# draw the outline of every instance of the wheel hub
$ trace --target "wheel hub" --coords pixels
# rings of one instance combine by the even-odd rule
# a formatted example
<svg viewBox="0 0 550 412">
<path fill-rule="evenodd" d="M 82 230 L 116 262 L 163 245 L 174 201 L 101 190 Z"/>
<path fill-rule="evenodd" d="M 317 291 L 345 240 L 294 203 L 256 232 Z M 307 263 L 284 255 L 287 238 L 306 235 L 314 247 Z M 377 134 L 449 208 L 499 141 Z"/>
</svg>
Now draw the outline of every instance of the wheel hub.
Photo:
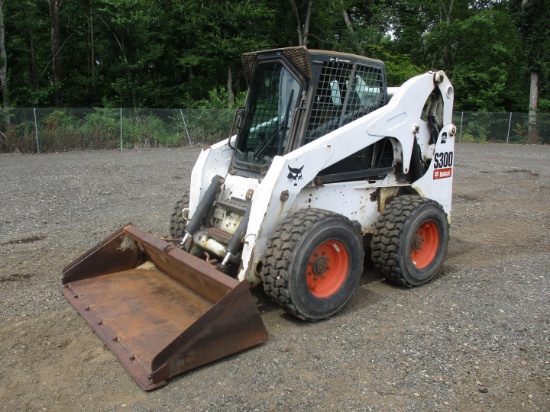
<svg viewBox="0 0 550 412">
<path fill-rule="evenodd" d="M 413 240 L 412 249 L 417 250 L 423 249 L 422 248 L 422 247 L 424 240 L 423 232 L 420 229 L 414 236 Z"/>
<path fill-rule="evenodd" d="M 328 259 L 323 256 L 319 257 L 318 257 L 314 260 L 312 265 L 313 273 L 318 276 L 324 277 L 325 272 L 330 269 L 329 268 L 328 263 Z"/>
<path fill-rule="evenodd" d="M 347 249 L 342 241 L 334 239 L 329 239 L 319 245 L 310 256 L 308 261 L 307 276 L 307 284 L 309 289 L 313 295 L 319 298 L 325 298 L 330 296 L 338 291 L 347 278 L 350 264 L 350 258 Z"/>
<path fill-rule="evenodd" d="M 427 221 L 422 223 L 412 237 L 410 255 L 413 265 L 418 269 L 422 269 L 428 267 L 435 258 L 439 248 L 440 236 L 438 227 L 434 221 Z"/>
</svg>

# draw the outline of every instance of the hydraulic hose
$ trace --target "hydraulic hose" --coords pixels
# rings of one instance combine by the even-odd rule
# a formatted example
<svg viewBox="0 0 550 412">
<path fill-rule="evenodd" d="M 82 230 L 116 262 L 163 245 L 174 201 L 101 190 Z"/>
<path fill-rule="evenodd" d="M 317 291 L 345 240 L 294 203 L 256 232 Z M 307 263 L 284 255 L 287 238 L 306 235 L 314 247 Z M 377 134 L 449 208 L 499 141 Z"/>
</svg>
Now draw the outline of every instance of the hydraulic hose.
<svg viewBox="0 0 550 412">
<path fill-rule="evenodd" d="M 224 182 L 224 178 L 216 174 L 204 195 L 187 226 L 181 244 L 184 245 L 188 239 L 190 237 L 200 228 L 202 220 L 214 202 L 219 188 Z"/>
<path fill-rule="evenodd" d="M 231 257 L 236 255 L 241 245 L 242 241 L 247 229 L 251 208 L 250 204 L 241 220 L 227 247 L 227 253 L 224 258 L 222 262 L 222 266 L 226 266 L 229 261 Z"/>
</svg>

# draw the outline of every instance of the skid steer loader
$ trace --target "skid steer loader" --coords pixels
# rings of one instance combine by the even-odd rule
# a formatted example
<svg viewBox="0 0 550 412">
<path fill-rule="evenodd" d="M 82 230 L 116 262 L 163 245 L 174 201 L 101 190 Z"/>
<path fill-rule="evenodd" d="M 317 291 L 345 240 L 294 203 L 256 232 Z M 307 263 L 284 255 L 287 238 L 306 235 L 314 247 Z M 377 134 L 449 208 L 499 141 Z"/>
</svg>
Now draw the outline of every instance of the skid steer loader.
<svg viewBox="0 0 550 412">
<path fill-rule="evenodd" d="M 332 316 L 348 302 L 360 282 L 366 249 L 385 279 L 409 287 L 425 284 L 438 273 L 448 248 L 456 126 L 452 125 L 453 88 L 444 72 L 429 72 L 412 78 L 397 89 L 387 88 L 383 62 L 349 54 L 294 47 L 243 54 L 242 60 L 249 88 L 245 106 L 236 111 L 229 138 L 202 150 L 192 172 L 189 192 L 178 201 L 170 219 L 170 239 L 162 239 L 128 224 L 63 269 L 64 294 L 120 360 L 144 390 L 164 385 L 167 379 L 182 372 L 261 343 L 268 337 L 249 288 L 262 284 L 266 293 L 290 314 L 304 320 L 315 321 Z"/>
</svg>

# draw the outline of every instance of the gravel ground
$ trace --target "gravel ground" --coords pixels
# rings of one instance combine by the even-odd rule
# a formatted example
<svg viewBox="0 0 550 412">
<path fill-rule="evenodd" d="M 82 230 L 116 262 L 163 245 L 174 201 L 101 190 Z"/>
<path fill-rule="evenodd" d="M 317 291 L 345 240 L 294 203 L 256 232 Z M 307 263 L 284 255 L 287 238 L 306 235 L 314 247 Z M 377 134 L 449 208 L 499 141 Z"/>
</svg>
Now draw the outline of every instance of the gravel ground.
<svg viewBox="0 0 550 412">
<path fill-rule="evenodd" d="M 130 220 L 139 227 L 165 236 L 173 203 L 187 187 L 190 172 L 199 149 L 83 152 L 35 155 L 0 155 L 1 190 L 0 195 L 0 362 L 0 409 L 5 411 L 80 410 L 92 411 L 247 410 L 269 411 L 290 410 L 459 411 L 550 411 L 550 146 L 482 145 L 457 145 L 452 229 L 449 252 L 441 274 L 431 283 L 415 289 L 398 288 L 379 278 L 368 263 L 358 292 L 342 312 L 328 320 L 309 325 L 288 317 L 258 290 L 254 294 L 270 335 L 268 343 L 172 379 L 168 386 L 150 393 L 144 393 L 59 292 L 61 267 Z"/>
</svg>

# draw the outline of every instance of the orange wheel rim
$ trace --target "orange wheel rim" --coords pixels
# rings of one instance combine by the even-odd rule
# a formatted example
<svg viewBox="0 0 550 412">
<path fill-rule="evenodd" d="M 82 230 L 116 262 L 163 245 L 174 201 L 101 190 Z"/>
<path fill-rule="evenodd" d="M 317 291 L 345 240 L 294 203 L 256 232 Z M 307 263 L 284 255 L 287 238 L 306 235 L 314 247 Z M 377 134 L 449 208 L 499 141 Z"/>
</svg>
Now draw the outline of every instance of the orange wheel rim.
<svg viewBox="0 0 550 412">
<path fill-rule="evenodd" d="M 439 248 L 440 239 L 440 235 L 438 227 L 435 222 L 431 221 L 425 222 L 419 227 L 414 235 L 410 254 L 412 262 L 417 269 L 421 269 L 425 268 L 431 264 L 435 257 Z"/>
<path fill-rule="evenodd" d="M 310 291 L 313 295 L 319 298 L 325 298 L 330 296 L 337 292 L 347 278 L 350 265 L 350 259 L 348 251 L 344 244 L 338 240 L 332 239 L 324 242 L 316 248 L 308 260 L 307 273 L 307 284 Z"/>
</svg>

